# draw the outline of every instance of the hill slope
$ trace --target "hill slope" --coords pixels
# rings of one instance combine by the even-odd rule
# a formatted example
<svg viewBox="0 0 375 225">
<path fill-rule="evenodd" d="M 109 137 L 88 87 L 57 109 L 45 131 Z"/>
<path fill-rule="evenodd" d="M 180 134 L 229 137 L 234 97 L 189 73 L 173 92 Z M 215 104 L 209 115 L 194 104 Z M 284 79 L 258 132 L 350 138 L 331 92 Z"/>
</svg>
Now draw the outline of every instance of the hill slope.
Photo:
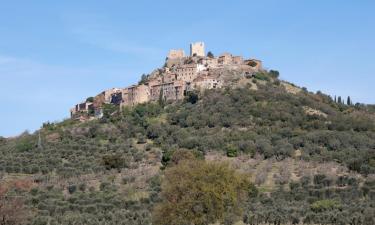
<svg viewBox="0 0 375 225">
<path fill-rule="evenodd" d="M 336 223 L 371 224 L 373 220 L 375 192 L 375 116 L 373 107 L 362 105 L 346 105 L 334 102 L 330 97 L 321 93 L 314 94 L 283 81 L 268 73 L 261 73 L 254 77 L 234 81 L 231 87 L 191 93 L 183 101 L 140 104 L 132 108 L 107 108 L 102 119 L 81 123 L 71 120 L 58 123 L 46 123 L 37 134 L 24 134 L 14 139 L 0 139 L 0 167 L 2 171 L 2 183 L 10 185 L 12 180 L 33 181 L 29 189 L 17 190 L 34 214 L 33 224 L 69 224 L 74 221 L 84 224 L 142 224 L 150 224 L 150 209 L 159 198 L 161 169 L 168 167 L 175 151 L 182 149 L 194 152 L 207 160 L 226 161 L 234 168 L 246 173 L 258 187 L 259 192 L 245 207 L 244 222 L 253 224 L 264 223 L 294 223 L 298 221 L 306 223 Z"/>
</svg>

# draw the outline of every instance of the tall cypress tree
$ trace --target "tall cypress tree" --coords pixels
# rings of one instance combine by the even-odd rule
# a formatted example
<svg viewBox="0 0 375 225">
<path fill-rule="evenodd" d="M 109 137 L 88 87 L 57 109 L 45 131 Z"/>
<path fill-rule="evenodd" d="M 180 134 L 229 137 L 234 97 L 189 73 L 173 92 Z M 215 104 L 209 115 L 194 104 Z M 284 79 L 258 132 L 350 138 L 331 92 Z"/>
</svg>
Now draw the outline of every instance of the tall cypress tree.
<svg viewBox="0 0 375 225">
<path fill-rule="evenodd" d="M 349 95 L 347 98 L 347 105 L 352 105 L 352 103 Z"/>
<path fill-rule="evenodd" d="M 341 104 L 342 103 L 341 100 L 341 96 L 338 96 L 338 103 Z"/>
</svg>

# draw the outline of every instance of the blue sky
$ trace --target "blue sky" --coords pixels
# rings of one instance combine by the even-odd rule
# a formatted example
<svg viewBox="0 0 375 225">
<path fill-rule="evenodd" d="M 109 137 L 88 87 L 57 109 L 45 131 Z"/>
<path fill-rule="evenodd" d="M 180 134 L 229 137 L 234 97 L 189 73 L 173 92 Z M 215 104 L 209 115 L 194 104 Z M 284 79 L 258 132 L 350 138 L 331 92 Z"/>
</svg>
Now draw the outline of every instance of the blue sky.
<svg viewBox="0 0 375 225">
<path fill-rule="evenodd" d="M 96 94 L 105 89 L 113 87 L 124 87 L 136 82 L 142 73 L 149 73 L 155 68 L 162 65 L 169 48 L 184 48 L 188 53 L 188 43 L 196 41 L 204 41 L 208 50 L 216 54 L 227 51 L 247 57 L 253 57 L 261 59 L 267 68 L 280 70 L 281 78 L 314 91 L 320 90 L 331 95 L 351 96 L 354 102 L 375 103 L 375 78 L 374 74 L 375 46 L 375 1 L 367 0 L 356 1 L 328 0 L 303 1 L 299 0 L 229 1 L 147 1 L 143 0 L 133 1 L 96 0 L 78 1 L 39 1 L 0 0 L 0 136 L 14 136 L 25 130 L 33 131 L 46 121 L 59 121 L 69 116 L 69 108 L 88 97 Z"/>
</svg>

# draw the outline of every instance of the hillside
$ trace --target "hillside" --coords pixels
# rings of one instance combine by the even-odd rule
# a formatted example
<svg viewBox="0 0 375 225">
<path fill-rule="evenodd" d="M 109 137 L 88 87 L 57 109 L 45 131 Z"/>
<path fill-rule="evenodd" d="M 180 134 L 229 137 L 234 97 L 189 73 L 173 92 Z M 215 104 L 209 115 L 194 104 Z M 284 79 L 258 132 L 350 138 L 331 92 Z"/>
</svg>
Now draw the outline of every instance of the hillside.
<svg viewBox="0 0 375 225">
<path fill-rule="evenodd" d="M 249 224 L 284 224 L 288 223 L 323 224 L 374 224 L 375 201 L 375 107 L 361 104 L 351 105 L 339 103 L 321 92 L 315 93 L 278 79 L 278 73 L 263 71 L 247 77 L 236 76 L 236 70 L 226 70 L 221 75 L 229 85 L 222 88 L 190 91 L 184 98 L 177 101 L 160 100 L 138 104 L 134 106 L 104 106 L 102 118 L 82 122 L 71 118 L 59 123 L 45 123 L 40 131 L 33 134 L 25 133 L 15 139 L 0 138 L 0 172 L 1 186 L 10 188 L 7 194 L 22 199 L 28 212 L 25 218 L 33 224 L 150 224 L 153 205 L 161 200 L 160 193 L 164 170 L 172 166 L 177 153 L 187 151 L 206 161 L 225 162 L 232 168 L 246 175 L 255 185 L 257 191 L 243 206 L 242 222 Z M 228 225 L 238 221 L 227 221 Z"/>
</svg>

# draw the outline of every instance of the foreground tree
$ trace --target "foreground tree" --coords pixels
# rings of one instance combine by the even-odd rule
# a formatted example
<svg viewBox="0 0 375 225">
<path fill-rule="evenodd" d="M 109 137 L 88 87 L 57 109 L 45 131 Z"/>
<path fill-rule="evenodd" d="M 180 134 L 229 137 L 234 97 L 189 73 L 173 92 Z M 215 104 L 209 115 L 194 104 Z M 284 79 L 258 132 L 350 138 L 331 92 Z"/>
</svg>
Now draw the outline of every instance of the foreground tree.
<svg viewBox="0 0 375 225">
<path fill-rule="evenodd" d="M 165 177 L 162 184 L 161 202 L 155 206 L 153 213 L 153 225 L 165 225 L 169 224 L 178 225 L 203 225 L 217 222 L 224 223 L 232 223 L 237 221 L 241 218 L 242 212 L 242 205 L 246 200 L 254 189 L 252 185 L 245 176 L 231 169 L 225 164 L 206 162 L 202 160 L 187 160 L 179 162 L 176 166 L 168 168 L 165 173 Z"/>
</svg>

